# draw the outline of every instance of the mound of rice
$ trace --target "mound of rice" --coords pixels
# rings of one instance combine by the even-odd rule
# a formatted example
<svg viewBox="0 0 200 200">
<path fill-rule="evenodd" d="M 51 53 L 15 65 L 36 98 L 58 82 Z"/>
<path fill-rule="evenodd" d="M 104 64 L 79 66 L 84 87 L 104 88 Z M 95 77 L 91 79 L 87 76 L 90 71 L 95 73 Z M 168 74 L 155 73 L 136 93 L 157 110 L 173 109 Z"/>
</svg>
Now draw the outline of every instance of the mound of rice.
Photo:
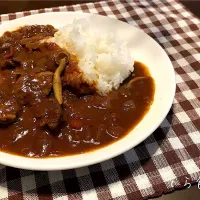
<svg viewBox="0 0 200 200">
<path fill-rule="evenodd" d="M 127 78 L 134 69 L 134 60 L 128 48 L 126 43 L 122 43 L 113 33 L 108 33 L 106 32 L 99 29 L 95 29 L 91 28 L 89 22 L 85 19 L 81 19 L 73 21 L 73 23 L 60 28 L 54 35 L 54 42 L 58 44 L 62 48 L 66 49 L 69 53 L 74 55 L 77 57 L 79 70 L 81 70 L 84 77 L 83 78 L 88 84 L 96 82 L 95 83 L 96 90 L 100 95 L 104 95 L 109 92 L 113 89 L 117 89 L 122 82 Z"/>
</svg>

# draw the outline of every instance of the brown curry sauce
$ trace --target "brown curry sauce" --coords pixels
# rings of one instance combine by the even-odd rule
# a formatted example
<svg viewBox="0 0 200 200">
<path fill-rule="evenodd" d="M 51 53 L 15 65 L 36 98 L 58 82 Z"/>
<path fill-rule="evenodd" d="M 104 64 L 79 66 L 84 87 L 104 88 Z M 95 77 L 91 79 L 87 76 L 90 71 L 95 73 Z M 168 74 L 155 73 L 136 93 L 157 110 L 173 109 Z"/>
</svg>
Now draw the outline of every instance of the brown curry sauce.
<svg viewBox="0 0 200 200">
<path fill-rule="evenodd" d="M 63 104 L 60 111 L 56 112 L 57 107 L 52 89 L 47 96 L 40 97 L 38 91 L 39 85 L 34 92 L 41 100 L 30 105 L 28 103 L 23 105 L 15 106 L 12 101 L 18 102 L 16 93 L 12 92 L 19 77 L 28 74 L 36 74 L 42 72 L 55 72 L 57 66 L 54 60 L 55 54 L 62 51 L 53 44 L 35 44 L 32 40 L 28 48 L 26 44 L 26 38 L 53 36 L 55 29 L 51 26 L 41 26 L 37 25 L 23 27 L 16 31 L 10 32 L 6 32 L 0 39 L 0 104 L 0 121 L 3 114 L 3 102 L 5 106 L 10 105 L 9 109 L 17 109 L 14 121 L 0 125 L 0 150 L 8 153 L 31 157 L 49 157 L 71 155 L 83 153 L 104 147 L 126 136 L 142 119 L 148 111 L 154 99 L 155 84 L 146 66 L 139 62 L 135 62 L 133 74 L 120 86 L 118 90 L 114 90 L 106 96 L 93 95 L 77 96 L 66 88 L 64 89 L 63 98 Z M 43 112 L 46 113 L 45 120 L 54 119 L 58 113 L 61 113 L 59 124 L 54 130 L 45 127 L 41 127 L 41 119 L 37 118 L 39 109 L 41 117 Z M 8 47 L 2 48 L 5 43 Z M 36 96 L 32 96 L 34 102 Z M 134 80 L 131 84 L 130 80 Z"/>
</svg>

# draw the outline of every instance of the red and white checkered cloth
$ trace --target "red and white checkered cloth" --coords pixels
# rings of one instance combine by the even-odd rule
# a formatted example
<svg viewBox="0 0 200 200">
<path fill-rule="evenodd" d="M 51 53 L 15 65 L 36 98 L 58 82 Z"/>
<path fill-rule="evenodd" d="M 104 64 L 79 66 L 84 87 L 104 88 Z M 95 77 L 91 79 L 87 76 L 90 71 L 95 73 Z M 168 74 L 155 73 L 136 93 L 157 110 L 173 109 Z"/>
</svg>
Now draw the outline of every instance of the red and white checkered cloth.
<svg viewBox="0 0 200 200">
<path fill-rule="evenodd" d="M 60 11 L 75 11 L 96 13 L 121 20 L 132 25 L 142 29 L 156 40 L 165 50 L 169 56 L 173 64 L 176 74 L 177 89 L 173 106 L 166 118 L 157 130 L 147 139 L 135 148 L 117 157 L 102 163 L 87 167 L 72 170 L 51 172 L 42 172 L 22 170 L 7 167 L 0 165 L 0 199 L 61 199 L 65 200 L 70 199 L 98 200 L 117 199 L 143 199 L 156 196 L 172 191 L 176 188 L 183 188 L 185 183 L 194 183 L 200 180 L 200 81 L 200 20 L 195 17 L 178 2 L 171 0 L 155 0 L 153 1 L 143 0 L 132 2 L 131 0 L 123 1 L 117 0 L 111 1 L 92 3 L 72 6 L 38 10 L 5 15 L 0 15 L 0 21 L 5 21 L 28 15 L 45 12 Z"/>
</svg>

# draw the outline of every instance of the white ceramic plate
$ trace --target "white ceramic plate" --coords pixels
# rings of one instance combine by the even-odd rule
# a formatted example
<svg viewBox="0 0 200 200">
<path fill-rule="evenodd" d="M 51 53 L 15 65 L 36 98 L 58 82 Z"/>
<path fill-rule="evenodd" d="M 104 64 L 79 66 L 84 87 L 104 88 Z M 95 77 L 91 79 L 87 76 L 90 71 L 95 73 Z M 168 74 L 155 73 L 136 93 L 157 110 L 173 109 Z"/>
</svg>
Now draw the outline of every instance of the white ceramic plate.
<svg viewBox="0 0 200 200">
<path fill-rule="evenodd" d="M 102 16 L 90 14 L 85 14 L 74 12 L 62 12 L 58 13 L 49 13 L 34 15 L 17 19 L 3 24 L 0 27 L 0 36 L 6 31 L 15 30 L 17 27 L 25 25 L 42 24 L 50 24 L 56 27 L 61 26 L 73 21 L 74 19 L 87 18 L 90 22 L 92 26 L 96 27 L 98 26 L 103 29 L 116 33 L 119 38 L 127 42 L 130 49 L 134 54 L 135 60 L 140 61 L 148 66 L 151 73 L 155 81 L 156 86 L 154 103 L 152 105 L 149 111 L 143 119 L 126 137 L 104 148 L 91 152 L 79 155 L 54 158 L 43 158 L 39 159 L 22 157 L 0 152 L 0 163 L 3 164 L 14 167 L 35 170 L 55 170 L 68 169 L 86 166 L 106 160 L 116 156 L 134 147 L 147 138 L 161 123 L 166 116 L 172 104 L 175 93 L 175 76 L 173 67 L 166 53 L 154 40 L 142 31 L 126 23 L 121 22 L 117 20 Z"/>
</svg>

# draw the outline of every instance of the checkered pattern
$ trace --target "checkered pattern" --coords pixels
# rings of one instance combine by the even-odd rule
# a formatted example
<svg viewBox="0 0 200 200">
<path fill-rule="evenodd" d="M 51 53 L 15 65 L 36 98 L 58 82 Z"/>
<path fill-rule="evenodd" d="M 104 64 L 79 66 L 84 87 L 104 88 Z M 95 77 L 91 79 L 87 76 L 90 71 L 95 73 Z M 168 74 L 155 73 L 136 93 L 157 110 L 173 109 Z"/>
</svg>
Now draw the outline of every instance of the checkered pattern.
<svg viewBox="0 0 200 200">
<path fill-rule="evenodd" d="M 200 71 L 200 21 L 188 11 L 178 2 L 171 0 L 139 0 L 132 2 L 131 0 L 123 1 L 117 0 L 111 1 L 93 3 L 64 7 L 23 12 L 0 16 L 0 21 L 5 21 L 28 15 L 39 13 L 57 11 L 76 11 L 96 13 L 118 19 L 130 24 L 143 30 L 157 41 L 165 50 L 169 56 L 173 64 L 176 74 L 177 87 L 175 99 L 172 107 L 166 118 L 157 130 L 147 139 L 135 148 L 117 157 L 102 163 L 91 166 L 73 170 L 50 172 L 41 172 L 22 170 L 7 167 L 0 165 L 0 199 L 52 199 L 56 200 L 77 199 L 91 200 L 124 199 L 142 199 L 157 196 L 172 191 L 176 188 L 182 188 L 186 182 L 195 183 L 200 177 Z"/>
</svg>

